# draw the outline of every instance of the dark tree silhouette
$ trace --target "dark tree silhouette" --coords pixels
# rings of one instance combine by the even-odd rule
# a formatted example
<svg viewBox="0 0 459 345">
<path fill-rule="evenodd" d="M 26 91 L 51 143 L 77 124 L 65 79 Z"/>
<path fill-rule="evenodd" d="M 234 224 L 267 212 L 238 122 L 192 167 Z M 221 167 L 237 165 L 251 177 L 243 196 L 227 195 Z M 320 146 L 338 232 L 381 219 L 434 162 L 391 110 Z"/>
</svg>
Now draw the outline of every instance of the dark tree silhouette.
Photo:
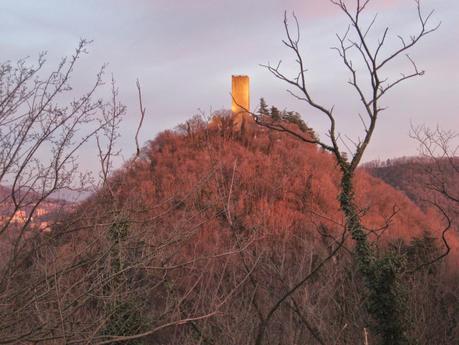
<svg viewBox="0 0 459 345">
<path fill-rule="evenodd" d="M 430 21 L 433 11 L 426 15 L 422 13 L 419 0 L 414 1 L 419 21 L 419 30 L 407 39 L 397 35 L 400 42 L 399 46 L 391 51 L 384 49 L 389 38 L 389 27 L 384 29 L 376 43 L 370 41 L 368 33 L 373 29 L 376 16 L 366 25 L 364 15 L 371 0 L 356 0 L 352 5 L 346 0 L 331 0 L 347 17 L 349 25 L 343 35 L 337 35 L 339 45 L 335 49 L 350 74 L 349 83 L 354 89 L 367 116 L 360 117 L 364 128 L 363 139 L 353 143 L 354 147 L 349 157 L 343 155 L 342 145 L 347 146 L 340 137 L 336 124 L 337 114 L 334 107 L 317 102 L 307 81 L 305 61 L 300 49 L 300 31 L 297 17 L 293 14 L 294 30 L 289 27 L 286 13 L 284 17 L 284 23 L 286 38 L 283 42 L 292 52 L 297 62 L 298 74 L 291 78 L 282 71 L 280 62 L 276 65 L 264 65 L 275 77 L 285 82 L 292 88 L 287 91 L 295 98 L 302 101 L 325 116 L 329 123 L 327 140 L 306 136 L 282 124 L 264 116 L 255 116 L 257 123 L 268 128 L 292 135 L 306 143 L 318 145 L 333 155 L 341 171 L 340 207 L 345 217 L 345 225 L 355 244 L 355 258 L 368 292 L 368 310 L 374 319 L 374 333 L 381 336 L 381 344 L 390 345 L 407 344 L 402 312 L 403 306 L 397 289 L 400 258 L 390 255 L 379 257 L 376 248 L 370 241 L 361 221 L 361 211 L 356 202 L 354 188 L 354 178 L 356 170 L 370 142 L 376 127 L 378 118 L 385 109 L 382 103 L 385 95 L 407 80 L 424 75 L 424 71 L 419 69 L 408 53 L 420 40 L 437 29 L 439 25 L 430 26 Z M 385 76 L 385 69 L 395 60 L 405 55 L 412 67 L 411 72 L 401 74 L 399 78 L 392 80 Z M 355 51 L 360 59 L 359 63 L 363 66 L 363 71 L 357 68 L 358 64 L 352 57 Z M 258 345 L 264 334 L 260 331 Z"/>
</svg>

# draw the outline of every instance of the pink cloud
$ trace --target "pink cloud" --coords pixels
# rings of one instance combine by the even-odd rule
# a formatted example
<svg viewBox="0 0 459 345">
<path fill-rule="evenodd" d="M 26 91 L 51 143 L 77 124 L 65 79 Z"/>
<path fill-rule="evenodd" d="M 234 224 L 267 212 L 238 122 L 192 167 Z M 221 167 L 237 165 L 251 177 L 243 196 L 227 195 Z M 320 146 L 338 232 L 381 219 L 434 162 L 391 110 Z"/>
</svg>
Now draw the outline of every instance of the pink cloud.
<svg viewBox="0 0 459 345">
<path fill-rule="evenodd" d="M 293 0 L 288 0 L 282 3 L 285 8 L 295 10 L 295 12 L 303 17 L 312 18 L 316 18 L 339 15 L 340 9 L 330 1 L 315 1 Z M 369 2 L 368 9 L 375 11 L 387 10 L 396 7 L 401 7 L 405 5 L 415 4 L 405 0 L 374 0 Z M 347 0 L 346 3 L 349 6 L 356 7 L 356 0 Z"/>
</svg>

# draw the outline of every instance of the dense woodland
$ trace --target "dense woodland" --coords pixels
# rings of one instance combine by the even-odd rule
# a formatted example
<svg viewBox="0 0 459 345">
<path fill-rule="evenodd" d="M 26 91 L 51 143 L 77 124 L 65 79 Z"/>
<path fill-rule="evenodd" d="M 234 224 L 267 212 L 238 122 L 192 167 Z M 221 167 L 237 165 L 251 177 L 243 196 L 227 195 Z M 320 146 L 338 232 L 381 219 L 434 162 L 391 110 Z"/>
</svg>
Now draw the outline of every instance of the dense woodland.
<svg viewBox="0 0 459 345">
<path fill-rule="evenodd" d="M 1 335 L 4 341 L 23 334 L 16 342 L 21 343 L 107 343 L 123 340 L 129 344 L 257 344 L 262 333 L 263 344 L 360 344 L 368 336 L 370 345 L 377 340 L 369 332 L 376 327 L 368 316 L 365 294 L 353 260 L 353 245 L 345 231 L 337 200 L 339 171 L 331 155 L 312 145 L 304 145 L 297 139 L 258 127 L 253 128 L 243 136 L 231 129 L 231 118 L 224 113 L 219 113 L 226 128 L 208 128 L 207 123 L 195 117 L 175 130 L 163 132 L 143 148 L 139 157 L 129 162 L 112 177 L 101 191 L 87 200 L 50 233 L 35 239 L 8 287 L 8 303 L 16 305 L 14 309 L 2 307 Z M 382 253 L 397 252 L 404 261 L 400 265 L 403 313 L 409 339 L 414 344 L 454 344 L 459 337 L 459 303 L 458 238 L 456 230 L 447 233 L 452 252 L 445 258 L 433 264 L 422 266 L 444 250 L 440 238 L 444 225 L 442 216 L 432 208 L 421 209 L 402 192 L 360 169 L 356 180 L 357 197 L 366 231 Z"/>
</svg>

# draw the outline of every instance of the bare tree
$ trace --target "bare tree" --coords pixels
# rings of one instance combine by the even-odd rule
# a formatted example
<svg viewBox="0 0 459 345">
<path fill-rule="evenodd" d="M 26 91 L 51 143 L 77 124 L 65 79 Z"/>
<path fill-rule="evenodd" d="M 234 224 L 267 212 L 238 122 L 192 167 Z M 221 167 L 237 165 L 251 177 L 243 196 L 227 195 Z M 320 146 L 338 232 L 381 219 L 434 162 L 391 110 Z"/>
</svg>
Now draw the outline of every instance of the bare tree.
<svg viewBox="0 0 459 345">
<path fill-rule="evenodd" d="M 114 102 L 112 108 L 97 96 L 103 82 L 104 66 L 99 70 L 91 87 L 80 95 L 76 95 L 71 85 L 74 72 L 80 58 L 87 53 L 89 41 L 81 40 L 72 56 L 64 58 L 58 63 L 57 67 L 44 77 L 42 75 L 46 65 L 45 54 L 40 55 L 35 65 L 29 65 L 28 60 L 20 60 L 15 64 L 7 62 L 0 64 L 0 182 L 3 192 L 1 196 L 2 220 L 0 227 L 0 240 L 2 244 L 2 261 L 0 265 L 0 298 L 2 306 L 2 342 L 17 342 L 24 336 L 35 336 L 34 331 L 26 327 L 23 334 L 9 334 L 8 331 L 15 323 L 13 315 L 19 316 L 18 312 L 34 302 L 25 298 L 36 283 L 27 279 L 26 267 L 31 265 L 31 256 L 39 242 L 43 230 L 49 230 L 40 225 L 51 226 L 52 221 L 43 222 L 39 219 L 45 214 L 59 211 L 60 203 L 53 199 L 61 192 L 83 192 L 89 185 L 90 175 L 79 170 L 79 156 L 82 147 L 103 132 L 109 134 L 124 113 L 124 108 Z M 106 153 L 103 158 L 107 158 L 102 166 L 104 174 L 108 174 L 109 160 L 111 153 Z M 19 289 L 16 283 L 21 281 L 27 286 Z"/>
<path fill-rule="evenodd" d="M 400 45 L 391 51 L 386 48 L 386 44 L 389 39 L 389 26 L 382 31 L 376 44 L 370 43 L 369 35 L 376 21 L 376 16 L 371 19 L 368 25 L 364 24 L 365 13 L 371 0 L 356 0 L 353 5 L 343 0 L 330 0 L 344 13 L 350 24 L 342 35 L 337 35 L 338 45 L 335 49 L 350 74 L 349 84 L 353 87 L 364 110 L 365 117 L 359 116 L 364 127 L 363 139 L 353 143 L 354 147 L 349 158 L 343 153 L 348 146 L 341 138 L 336 125 L 337 115 L 333 106 L 321 104 L 316 101 L 306 77 L 306 64 L 300 49 L 300 31 L 297 17 L 293 14 L 294 30 L 289 27 L 286 13 L 284 19 L 286 38 L 282 43 L 292 51 L 297 63 L 298 73 L 292 77 L 287 76 L 281 69 L 281 63 L 274 65 L 264 65 L 275 77 L 285 82 L 291 87 L 288 91 L 292 96 L 318 111 L 329 121 L 329 128 L 327 134 L 328 140 L 307 136 L 281 122 L 266 116 L 253 114 L 257 123 L 268 128 L 292 135 L 306 143 L 317 145 L 334 156 L 342 174 L 340 183 L 341 189 L 339 198 L 341 209 L 345 217 L 345 226 L 355 243 L 355 257 L 362 277 L 368 290 L 368 310 L 375 320 L 374 334 L 380 334 L 383 344 L 402 344 L 406 342 L 405 331 L 402 319 L 400 302 L 396 293 L 397 275 L 399 268 L 398 258 L 387 255 L 378 258 L 376 249 L 370 242 L 360 219 L 361 213 L 354 196 L 354 174 L 361 161 L 375 131 L 378 118 L 385 109 L 382 103 L 385 95 L 407 80 L 422 76 L 424 72 L 407 53 L 426 36 L 435 31 L 440 25 L 431 26 L 430 21 L 433 11 L 424 16 L 419 0 L 415 1 L 419 25 L 419 30 L 408 38 L 397 36 Z M 393 62 L 404 55 L 412 67 L 410 72 L 401 74 L 399 78 L 391 80 L 386 76 L 385 70 Z M 361 61 L 353 61 L 354 52 Z M 357 68 L 363 64 L 363 71 Z"/>
<path fill-rule="evenodd" d="M 77 155 L 82 146 L 107 125 L 104 121 L 96 122 L 98 112 L 103 106 L 101 100 L 96 98 L 96 91 L 102 84 L 103 67 L 96 76 L 95 81 L 90 90 L 63 106 L 62 99 L 70 94 L 72 73 L 79 58 L 85 54 L 88 42 L 82 39 L 72 57 L 62 59 L 57 68 L 44 78 L 39 75 L 45 64 L 44 54 L 40 55 L 36 66 L 28 66 L 26 60 L 21 60 L 15 65 L 9 62 L 1 64 L 0 129 L 1 134 L 0 151 L 0 183 L 7 187 L 2 197 L 3 213 L 0 235 L 10 243 L 8 261 L 1 268 L 1 281 L 4 285 L 17 265 L 27 243 L 23 240 L 37 233 L 33 228 L 33 220 L 41 205 L 58 192 L 78 188 L 88 180 L 88 175 L 82 175 L 78 169 Z M 15 221 L 19 213 L 22 217 L 19 221 Z"/>
<path fill-rule="evenodd" d="M 453 181 L 459 176 L 459 164 L 458 153 L 459 147 L 458 142 L 459 134 L 452 130 L 444 130 L 438 127 L 433 130 L 425 126 L 412 126 L 411 136 L 419 145 L 419 152 L 421 156 L 425 158 L 427 163 L 432 167 L 428 172 L 429 178 L 429 183 L 427 187 L 431 190 L 441 195 L 454 204 L 459 205 L 459 195 L 456 189 Z"/>
<path fill-rule="evenodd" d="M 422 186 L 431 194 L 424 197 L 424 201 L 435 208 L 441 215 L 444 219 L 446 224 L 442 232 L 442 240 L 445 248 L 442 254 L 420 266 L 425 266 L 433 262 L 437 262 L 448 255 L 451 249 L 446 238 L 447 232 L 454 226 L 458 227 L 459 213 L 459 190 L 455 181 L 459 179 L 458 134 L 453 130 L 443 130 L 437 126 L 434 130 L 424 126 L 412 126 L 410 135 L 418 144 L 419 153 L 422 159 L 421 163 L 423 175 L 417 182 L 424 185 Z"/>
<path fill-rule="evenodd" d="M 119 136 L 119 124 L 127 108 L 118 101 L 118 91 L 112 77 L 110 98 L 107 102 L 98 96 L 103 83 L 104 66 L 97 74 L 93 85 L 79 97 L 71 87 L 78 61 L 86 52 L 89 42 L 82 40 L 71 57 L 62 59 L 55 70 L 44 77 L 45 55 L 40 55 L 36 66 L 29 66 L 27 60 L 21 60 L 15 65 L 9 62 L 0 65 L 0 179 L 1 186 L 0 263 L 0 344 L 39 343 L 64 344 L 130 342 L 154 336 L 165 329 L 203 320 L 217 314 L 220 308 L 244 283 L 250 273 L 243 277 L 224 295 L 215 293 L 215 300 L 205 308 L 188 309 L 188 299 L 194 297 L 200 278 L 190 286 L 176 284 L 176 277 L 198 262 L 213 262 L 219 258 L 236 254 L 230 250 L 215 257 L 176 258 L 177 254 L 200 229 L 203 223 L 181 218 L 171 225 L 174 231 L 151 225 L 158 219 L 168 215 L 176 209 L 172 207 L 154 217 L 145 210 L 142 214 L 119 191 L 124 187 L 123 180 L 113 170 L 113 159 L 118 154 L 116 143 Z M 97 150 L 93 158 L 100 163 L 100 181 L 98 194 L 79 205 L 73 205 L 65 218 L 59 217 L 48 223 L 52 231 L 44 233 L 36 224 L 44 207 L 57 202 L 54 198 L 59 191 L 82 191 L 94 182 L 79 169 L 79 156 L 87 143 L 95 143 Z M 127 164 L 126 171 L 146 162 L 140 159 Z M 141 119 L 136 135 L 136 139 L 142 123 L 145 110 L 141 105 Z M 150 319 L 142 314 L 148 308 Z M 162 204 L 152 209 L 161 210 Z"/>
</svg>

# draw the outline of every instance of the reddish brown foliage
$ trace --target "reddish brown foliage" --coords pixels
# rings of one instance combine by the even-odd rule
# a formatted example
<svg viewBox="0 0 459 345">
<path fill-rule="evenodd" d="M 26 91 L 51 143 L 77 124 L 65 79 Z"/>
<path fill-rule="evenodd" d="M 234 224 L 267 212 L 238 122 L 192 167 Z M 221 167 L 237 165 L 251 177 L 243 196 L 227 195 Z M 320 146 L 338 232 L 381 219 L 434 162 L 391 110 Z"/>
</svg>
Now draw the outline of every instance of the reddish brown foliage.
<svg viewBox="0 0 459 345">
<path fill-rule="evenodd" d="M 20 289 L 29 272 L 45 277 L 42 284 L 43 307 L 50 300 L 57 299 L 69 307 L 63 320 L 53 305 L 39 310 L 53 322 L 57 321 L 69 339 L 92 341 L 108 336 L 133 334 L 172 322 L 197 316 L 218 314 L 195 323 L 169 328 L 145 338 L 145 343 L 194 344 L 202 339 L 205 343 L 231 344 L 252 343 L 267 316 L 292 287 L 299 286 L 278 307 L 266 327 L 266 338 L 275 343 L 320 343 L 355 344 L 361 341 L 362 329 L 368 325 L 364 291 L 353 262 L 351 240 L 337 252 L 343 221 L 337 200 L 339 171 L 332 156 L 311 145 L 305 145 L 293 138 L 259 128 L 248 128 L 244 135 L 235 133 L 229 120 L 225 126 L 208 129 L 205 123 L 195 118 L 177 130 L 164 132 L 146 146 L 138 157 L 110 178 L 106 188 L 90 198 L 60 227 L 55 228 L 37 249 L 27 266 L 20 270 L 14 290 Z M 356 177 L 357 200 L 372 241 L 379 238 L 381 251 L 389 247 L 388 242 L 407 259 L 406 272 L 435 257 L 438 251 L 424 232 L 430 232 L 432 237 L 439 238 L 443 223 L 436 214 L 426 214 L 402 193 L 360 169 Z M 457 277 L 448 265 L 437 265 L 402 276 L 408 290 L 415 290 L 407 295 L 407 318 L 413 325 L 409 330 L 410 336 L 421 341 L 434 339 L 437 344 L 447 344 L 458 335 L 456 308 L 445 314 L 445 306 L 458 304 Z M 50 267 L 57 272 L 59 286 L 67 294 L 55 296 L 47 284 Z M 124 315 L 117 300 L 129 315 L 134 310 L 143 317 L 133 326 L 122 322 Z M 40 322 L 27 317 L 37 312 L 32 307 L 10 318 L 25 318 L 31 327 Z M 87 325 L 88 333 L 81 333 L 76 324 Z M 23 293 L 26 304 L 30 288 Z M 309 275 L 320 266 L 315 275 Z"/>
<path fill-rule="evenodd" d="M 147 210 L 148 217 L 159 220 L 163 226 L 174 224 L 178 218 L 198 224 L 203 223 L 199 235 L 203 239 L 202 246 L 211 247 L 217 244 L 225 229 L 230 227 L 228 220 L 241 231 L 258 231 L 268 237 L 306 232 L 312 238 L 320 237 L 316 229 L 320 226 L 332 235 L 337 236 L 342 228 L 342 217 L 337 199 L 338 191 L 339 172 L 332 156 L 311 145 L 305 145 L 291 137 L 276 133 L 269 133 L 266 129 L 254 128 L 243 140 L 232 133 L 231 128 L 207 130 L 205 125 L 194 118 L 190 125 L 182 127 L 182 131 L 165 131 L 149 143 L 138 160 L 127 164 L 114 178 L 118 201 L 134 211 Z M 384 241 L 400 239 L 407 241 L 430 232 L 433 237 L 440 238 L 443 227 L 442 220 L 431 208 L 422 210 L 406 196 L 381 180 L 371 176 L 365 170 L 360 170 L 356 179 L 357 200 L 361 209 L 365 226 L 374 234 L 373 239 L 380 238 Z M 449 242 L 457 248 L 457 236 L 449 235 Z"/>
</svg>

